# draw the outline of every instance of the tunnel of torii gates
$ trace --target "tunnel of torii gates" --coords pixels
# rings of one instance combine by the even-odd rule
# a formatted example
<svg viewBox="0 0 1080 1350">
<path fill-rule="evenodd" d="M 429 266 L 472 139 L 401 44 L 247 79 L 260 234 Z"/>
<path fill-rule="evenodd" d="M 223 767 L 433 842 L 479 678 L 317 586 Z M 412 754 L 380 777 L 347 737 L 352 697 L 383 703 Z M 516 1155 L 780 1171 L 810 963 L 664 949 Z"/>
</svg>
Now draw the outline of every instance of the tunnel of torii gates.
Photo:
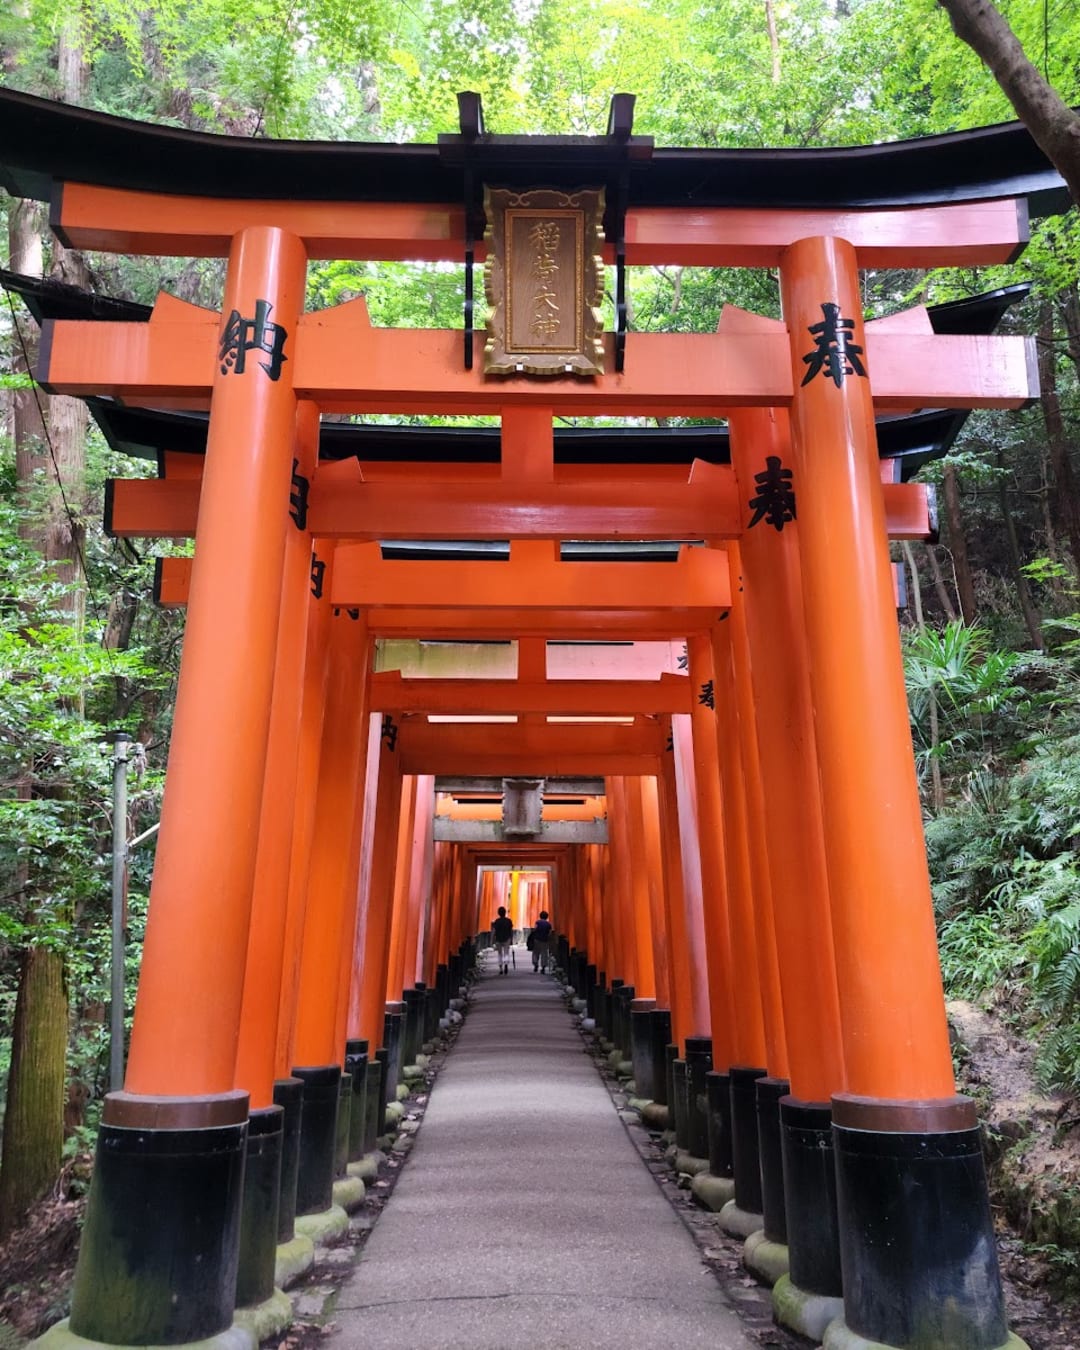
<svg viewBox="0 0 1080 1350">
<path fill-rule="evenodd" d="M 902 673 L 889 540 L 932 536 L 932 500 L 906 474 L 946 446 L 967 408 L 1019 408 L 1036 394 L 1031 340 L 989 332 L 1011 297 L 930 312 L 918 307 L 864 324 L 859 269 L 994 264 L 1017 256 L 1029 214 L 1063 209 L 1063 186 L 1018 125 L 849 151 L 664 150 L 632 132 L 632 96 L 616 96 L 605 137 L 537 138 L 486 135 L 475 96 L 461 96 L 461 133 L 410 146 L 239 140 L 138 125 L 0 89 L 0 179 L 13 195 L 51 200 L 51 228 L 71 248 L 227 260 L 220 314 L 162 295 L 149 315 L 56 291 L 45 297 L 39 380 L 48 391 L 88 397 L 112 437 L 158 452 L 160 478 L 111 484 L 109 528 L 129 538 L 195 539 L 192 558 L 161 560 L 160 600 L 188 608 L 164 804 L 125 1086 L 106 1100 L 66 1342 L 171 1345 L 233 1334 L 234 1317 L 273 1296 L 275 1260 L 301 1216 L 330 1210 L 335 1174 L 373 1148 L 399 1079 L 468 977 L 499 902 L 525 927 L 550 909 L 562 966 L 604 1033 L 633 1060 L 639 1094 L 668 1105 L 682 1146 L 729 1184 L 737 1213 L 763 1213 L 766 1240 L 786 1246 L 789 1271 L 773 1295 L 780 1318 L 834 1345 L 986 1350 L 1008 1344 L 975 1109 L 954 1087 Z M 305 311 L 309 259 L 435 260 L 469 265 L 484 256 L 484 189 L 579 191 L 606 190 L 600 255 L 616 274 L 616 332 L 601 335 L 596 373 L 487 373 L 473 360 L 471 309 L 463 331 L 374 328 L 362 300 Z M 652 264 L 776 269 L 784 321 L 725 307 L 715 333 L 626 333 L 624 268 Z M 333 425 L 321 414 L 491 414 L 492 431 Z M 552 432 L 555 419 L 705 419 L 706 428 Z M 531 304 L 549 293 L 536 253 Z"/>
</svg>

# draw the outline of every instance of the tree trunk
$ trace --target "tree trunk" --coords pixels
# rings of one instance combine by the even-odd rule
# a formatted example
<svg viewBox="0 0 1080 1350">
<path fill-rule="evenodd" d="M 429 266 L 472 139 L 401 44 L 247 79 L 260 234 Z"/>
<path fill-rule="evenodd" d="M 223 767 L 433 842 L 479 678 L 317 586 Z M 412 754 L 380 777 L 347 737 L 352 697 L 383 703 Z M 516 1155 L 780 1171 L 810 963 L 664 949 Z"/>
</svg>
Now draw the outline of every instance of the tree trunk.
<svg viewBox="0 0 1080 1350">
<path fill-rule="evenodd" d="M 956 35 L 974 50 L 990 71 L 1028 129 L 1033 139 L 1064 179 L 1074 202 L 1080 203 L 1080 116 L 1063 101 L 1029 60 L 1007 22 L 989 0 L 938 0 L 946 11 Z"/>
<path fill-rule="evenodd" d="M 958 617 L 947 588 L 945 582 L 937 556 L 936 545 L 928 543 L 924 545 L 926 555 L 930 567 L 934 588 L 947 621 L 955 623 Z"/>
<path fill-rule="evenodd" d="M 42 945 L 31 930 L 21 953 L 0 1165 L 0 1233 L 10 1231 L 56 1180 L 62 1160 L 68 1027 L 68 1006 L 63 954 L 53 945 Z M 16 475 L 21 537 L 34 544 L 58 577 L 70 584 L 61 605 L 80 629 L 84 609 L 82 508 L 85 485 L 86 406 L 78 399 L 45 396 L 40 390 L 26 390 L 15 400 Z M 9 212 L 9 252 L 11 269 L 36 275 L 42 272 L 44 218 L 35 204 L 17 203 Z M 58 67 L 69 102 L 78 100 L 83 59 L 64 31 L 58 53 Z M 81 257 L 55 244 L 51 276 L 86 286 L 87 272 Z M 15 346 L 25 369 L 36 359 L 37 338 L 28 322 L 21 320 Z M 32 912 L 38 879 L 30 872 L 17 879 Z M 31 791 L 28 777 L 15 791 L 27 797 Z"/>
<path fill-rule="evenodd" d="M 999 499 L 1005 528 L 1007 547 L 1016 585 L 1019 602 L 1025 624 L 1035 648 L 1040 651 L 1044 650 L 1044 641 L 1041 626 L 1041 619 L 1032 597 L 1030 588 L 1022 570 L 1022 562 L 1015 527 L 1008 496 L 1008 490 L 1003 459 L 999 454 L 998 467 L 1002 470 L 998 485 Z"/>
<path fill-rule="evenodd" d="M 1076 569 L 1080 574 L 1080 509 L 1075 478 L 1069 457 L 1067 441 L 1057 388 L 1053 310 L 1045 301 L 1041 307 L 1038 340 L 1038 366 L 1041 390 L 1040 401 L 1047 437 L 1047 447 L 1056 489 L 1053 501 L 1055 516 L 1067 537 Z"/>
<path fill-rule="evenodd" d="M 964 623 L 971 625 L 975 622 L 977 608 L 972 574 L 968 554 L 960 500 L 959 484 L 955 468 L 946 461 L 944 468 L 943 493 L 950 551 L 952 555 L 957 591 Z"/>
<path fill-rule="evenodd" d="M 30 945 L 22 954 L 12 1042 L 11 1060 L 3 1134 L 3 1164 L 0 1170 L 0 1240 L 22 1220 L 31 1206 L 49 1191 L 58 1175 L 62 1159 L 64 1111 L 65 1064 L 68 1028 L 68 1006 L 61 953 L 51 948 Z"/>
</svg>

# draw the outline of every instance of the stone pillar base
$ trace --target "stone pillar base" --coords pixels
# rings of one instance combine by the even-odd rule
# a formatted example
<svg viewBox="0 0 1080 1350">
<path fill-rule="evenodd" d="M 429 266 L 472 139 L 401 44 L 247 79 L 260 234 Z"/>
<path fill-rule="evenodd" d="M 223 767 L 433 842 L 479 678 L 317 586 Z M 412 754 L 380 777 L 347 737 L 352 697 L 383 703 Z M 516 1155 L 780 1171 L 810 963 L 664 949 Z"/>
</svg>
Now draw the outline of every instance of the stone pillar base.
<svg viewBox="0 0 1080 1350">
<path fill-rule="evenodd" d="M 755 1232 L 763 1230 L 763 1215 L 739 1208 L 735 1200 L 730 1200 L 720 1212 L 720 1226 L 728 1235 L 746 1238 Z"/>
<path fill-rule="evenodd" d="M 296 1235 L 287 1242 L 279 1244 L 277 1248 L 275 1268 L 275 1285 L 282 1289 L 287 1288 L 309 1270 L 314 1262 L 314 1243 L 310 1237 Z"/>
<path fill-rule="evenodd" d="M 732 1178 L 714 1176 L 711 1172 L 705 1171 L 694 1176 L 691 1183 L 691 1191 L 700 1202 L 712 1211 L 719 1213 L 734 1199 L 734 1182 Z"/>
<path fill-rule="evenodd" d="M 339 1205 L 333 1205 L 326 1210 L 318 1213 L 297 1216 L 296 1227 L 298 1235 L 309 1238 L 315 1245 L 323 1245 L 348 1230 L 348 1215 Z"/>
<path fill-rule="evenodd" d="M 66 1318 L 29 1344 L 41 1350 L 146 1350 L 146 1347 L 124 1347 L 81 1337 L 70 1331 Z M 258 1342 L 252 1330 L 238 1322 L 211 1337 L 192 1342 L 179 1343 L 173 1350 L 257 1350 Z"/>
<path fill-rule="evenodd" d="M 786 1244 L 770 1241 L 763 1229 L 750 1235 L 746 1240 L 743 1253 L 743 1262 L 747 1269 L 765 1284 L 771 1287 L 775 1285 L 780 1277 L 788 1273 L 789 1265 L 788 1249 Z"/>
<path fill-rule="evenodd" d="M 293 1310 L 291 1300 L 281 1289 L 275 1289 L 268 1299 L 257 1305 L 238 1309 L 235 1315 L 234 1325 L 248 1328 L 258 1343 L 279 1335 L 293 1324 Z"/>
<path fill-rule="evenodd" d="M 366 1192 L 364 1181 L 356 1176 L 348 1176 L 334 1181 L 333 1188 L 333 1206 L 342 1208 L 346 1213 L 351 1214 L 362 1206 Z"/>
<path fill-rule="evenodd" d="M 848 1328 L 841 1317 L 829 1324 L 824 1337 L 822 1350 L 919 1350 L 919 1346 L 900 1347 L 866 1339 Z M 990 1350 L 1029 1350 L 1027 1343 L 1009 1332 L 1006 1341 L 997 1346 L 988 1348 Z"/>
<path fill-rule="evenodd" d="M 816 1343 L 821 1342 L 829 1325 L 843 1315 L 843 1299 L 809 1292 L 799 1288 L 792 1283 L 789 1275 L 784 1274 L 779 1278 L 773 1288 L 772 1299 L 775 1319 L 778 1323 Z"/>
</svg>

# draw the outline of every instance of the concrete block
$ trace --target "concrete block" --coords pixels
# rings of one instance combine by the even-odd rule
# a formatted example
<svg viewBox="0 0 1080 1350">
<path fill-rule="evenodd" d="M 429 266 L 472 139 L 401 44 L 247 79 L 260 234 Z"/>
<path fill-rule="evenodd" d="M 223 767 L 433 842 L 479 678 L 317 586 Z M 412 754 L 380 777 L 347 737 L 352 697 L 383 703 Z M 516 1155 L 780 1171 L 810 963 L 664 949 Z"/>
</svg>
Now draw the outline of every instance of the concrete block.
<svg viewBox="0 0 1080 1350">
<path fill-rule="evenodd" d="M 376 1150 L 355 1161 L 348 1164 L 347 1172 L 350 1177 L 358 1177 L 366 1184 L 377 1179 L 380 1165 L 385 1162 L 385 1155 Z"/>
<path fill-rule="evenodd" d="M 677 1148 L 674 1163 L 674 1170 L 680 1173 L 685 1173 L 693 1177 L 703 1173 L 707 1173 L 709 1169 L 709 1159 L 695 1156 Z"/>
<path fill-rule="evenodd" d="M 172 1347 L 169 1350 L 257 1350 L 258 1342 L 250 1328 L 234 1320 L 232 1326 L 212 1337 Z M 119 1347 L 94 1340 L 89 1340 L 70 1332 L 67 1319 L 60 1321 L 29 1345 L 45 1350 L 129 1350 L 129 1347 Z"/>
<path fill-rule="evenodd" d="M 852 1331 L 847 1327 L 842 1318 L 838 1318 L 830 1324 L 826 1331 L 823 1342 L 823 1350 L 894 1350 L 894 1348 L 878 1342 L 871 1341 Z M 1029 1350 L 1027 1343 L 1010 1333 L 1007 1341 L 992 1350 Z"/>
</svg>

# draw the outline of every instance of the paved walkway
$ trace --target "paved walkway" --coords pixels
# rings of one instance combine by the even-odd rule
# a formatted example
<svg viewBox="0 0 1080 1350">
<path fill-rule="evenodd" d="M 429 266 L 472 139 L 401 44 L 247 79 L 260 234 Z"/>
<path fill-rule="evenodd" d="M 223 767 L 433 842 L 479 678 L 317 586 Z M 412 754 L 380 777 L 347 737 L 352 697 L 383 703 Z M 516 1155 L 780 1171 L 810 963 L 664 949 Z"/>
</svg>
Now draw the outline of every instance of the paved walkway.
<svg viewBox="0 0 1080 1350">
<path fill-rule="evenodd" d="M 507 976 L 484 975 L 453 1051 L 438 1076 L 414 1148 L 353 1274 L 336 1301 L 331 1350 L 405 1350 L 422 1345 L 440 1350 L 500 1350 L 529 1344 L 566 1350 L 627 1345 L 747 1350 L 753 1347 L 686 1231 L 633 1147 L 550 978 L 533 973 L 527 955 L 519 949 L 516 969 Z"/>
</svg>

